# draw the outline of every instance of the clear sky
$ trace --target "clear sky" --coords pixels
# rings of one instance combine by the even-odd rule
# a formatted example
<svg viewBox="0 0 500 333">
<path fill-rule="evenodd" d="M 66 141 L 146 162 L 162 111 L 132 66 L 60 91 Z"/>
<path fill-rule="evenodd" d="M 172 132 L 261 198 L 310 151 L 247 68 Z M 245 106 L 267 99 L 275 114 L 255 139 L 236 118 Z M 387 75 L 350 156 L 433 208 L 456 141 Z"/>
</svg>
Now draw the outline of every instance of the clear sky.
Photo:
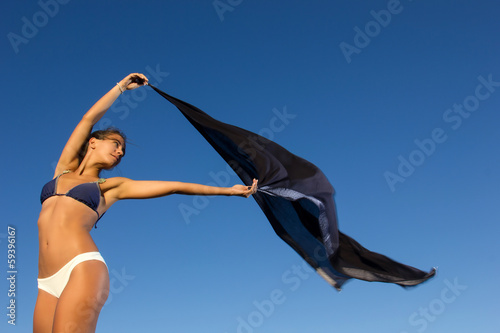
<svg viewBox="0 0 500 333">
<path fill-rule="evenodd" d="M 495 1 L 433 1 L 417 0 L 351 1 L 219 0 L 151 1 L 3 0 L 1 6 L 2 167 L 0 250 L 2 276 L 8 277 L 7 257 L 8 225 L 16 229 L 16 297 L 8 297 L 9 283 L 5 277 L 0 284 L 1 332 L 30 332 L 37 289 L 37 222 L 41 186 L 52 178 L 55 163 L 66 140 L 87 109 L 129 72 L 142 72 L 163 91 L 197 106 L 218 119 L 263 134 L 320 167 L 335 187 L 340 229 L 370 249 L 426 271 L 437 265 L 437 277 L 409 291 L 395 285 L 350 280 L 339 294 L 305 265 L 302 259 L 277 236 L 253 199 L 224 197 L 202 198 L 180 196 L 116 203 L 91 233 L 110 269 L 112 292 L 98 322 L 98 332 L 207 332 L 219 333 L 332 332 L 412 333 L 417 332 L 499 332 L 499 240 L 500 158 L 499 154 L 500 90 L 499 2 Z M 96 128 L 112 125 L 123 129 L 129 137 L 128 153 L 118 168 L 103 175 L 232 185 L 240 181 L 227 171 L 225 163 L 172 105 L 147 87 L 121 97 Z M 6 323 L 10 299 L 16 300 L 16 326 Z M 187 206 L 193 214 L 181 213 Z"/>
</svg>

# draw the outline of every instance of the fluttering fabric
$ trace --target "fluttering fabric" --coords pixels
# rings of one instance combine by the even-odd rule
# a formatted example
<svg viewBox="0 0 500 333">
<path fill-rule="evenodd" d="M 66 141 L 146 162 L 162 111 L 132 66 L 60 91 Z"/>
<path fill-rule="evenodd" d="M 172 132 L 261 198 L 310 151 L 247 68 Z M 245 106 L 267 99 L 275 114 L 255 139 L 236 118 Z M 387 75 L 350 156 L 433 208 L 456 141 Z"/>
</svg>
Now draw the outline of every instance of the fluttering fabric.
<svg viewBox="0 0 500 333">
<path fill-rule="evenodd" d="M 354 278 L 363 280 L 394 283 L 404 287 L 413 286 L 425 281 L 435 274 L 435 269 L 425 272 L 410 266 L 399 263 L 383 255 L 367 250 L 353 239 L 338 230 L 336 211 L 333 197 L 334 189 L 321 170 L 311 163 L 293 154 L 274 142 L 244 129 L 218 121 L 196 107 L 165 93 L 154 86 L 149 85 L 158 93 L 177 107 L 186 118 L 224 159 L 246 185 L 251 184 L 254 178 L 259 180 L 258 192 L 252 195 L 268 219 L 277 235 L 287 243 L 331 285 L 339 290 L 348 279 Z"/>
</svg>

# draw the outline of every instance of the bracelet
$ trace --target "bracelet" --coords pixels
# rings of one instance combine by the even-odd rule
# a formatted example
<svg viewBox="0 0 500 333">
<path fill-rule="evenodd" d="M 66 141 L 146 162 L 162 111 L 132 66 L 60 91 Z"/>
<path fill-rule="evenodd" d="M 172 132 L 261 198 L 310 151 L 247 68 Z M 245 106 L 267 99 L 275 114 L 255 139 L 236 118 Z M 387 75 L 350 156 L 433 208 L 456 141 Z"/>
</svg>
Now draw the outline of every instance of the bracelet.
<svg viewBox="0 0 500 333">
<path fill-rule="evenodd" d="M 120 84 L 118 82 L 117 84 L 121 92 L 122 95 L 124 91 L 123 90 Z"/>
</svg>

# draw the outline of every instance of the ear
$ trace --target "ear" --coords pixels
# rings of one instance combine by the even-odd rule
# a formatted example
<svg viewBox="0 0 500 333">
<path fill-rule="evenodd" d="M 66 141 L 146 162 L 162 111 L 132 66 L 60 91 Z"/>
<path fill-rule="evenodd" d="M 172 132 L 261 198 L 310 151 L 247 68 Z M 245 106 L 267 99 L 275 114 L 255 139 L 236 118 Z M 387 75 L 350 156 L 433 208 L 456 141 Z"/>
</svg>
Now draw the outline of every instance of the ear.
<svg viewBox="0 0 500 333">
<path fill-rule="evenodd" d="M 96 149 L 95 148 L 97 141 L 97 139 L 93 137 L 89 139 L 89 143 L 88 147 L 92 149 Z"/>
</svg>

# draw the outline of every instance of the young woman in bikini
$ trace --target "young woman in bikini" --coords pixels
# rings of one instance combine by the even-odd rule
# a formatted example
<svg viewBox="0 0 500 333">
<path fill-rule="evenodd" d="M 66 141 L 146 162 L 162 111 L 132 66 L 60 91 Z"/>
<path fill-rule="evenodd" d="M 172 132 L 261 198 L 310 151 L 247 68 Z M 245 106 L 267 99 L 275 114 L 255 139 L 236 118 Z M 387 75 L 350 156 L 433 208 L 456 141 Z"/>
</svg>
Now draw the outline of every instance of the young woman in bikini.
<svg viewBox="0 0 500 333">
<path fill-rule="evenodd" d="M 39 236 L 39 256 L 38 295 L 34 312 L 33 331 L 37 333 L 60 332 L 95 332 L 98 316 L 108 296 L 109 290 L 109 279 L 107 267 L 90 235 L 91 230 L 101 216 L 117 201 L 123 199 L 141 199 L 158 197 L 176 193 L 192 195 L 231 195 L 247 197 L 256 192 L 257 180 L 251 186 L 237 185 L 230 188 L 215 187 L 189 183 L 165 181 L 136 181 L 121 177 L 105 179 L 99 177 L 101 171 L 113 168 L 120 162 L 125 153 L 125 136 L 119 131 L 114 129 L 95 132 L 91 134 L 92 128 L 111 106 L 121 93 L 147 84 L 148 80 L 144 75 L 135 73 L 129 75 L 119 82 L 86 113 L 73 132 L 65 146 L 56 167 L 54 178 L 43 187 L 41 195 L 42 207 L 38 222 Z"/>
</svg>

